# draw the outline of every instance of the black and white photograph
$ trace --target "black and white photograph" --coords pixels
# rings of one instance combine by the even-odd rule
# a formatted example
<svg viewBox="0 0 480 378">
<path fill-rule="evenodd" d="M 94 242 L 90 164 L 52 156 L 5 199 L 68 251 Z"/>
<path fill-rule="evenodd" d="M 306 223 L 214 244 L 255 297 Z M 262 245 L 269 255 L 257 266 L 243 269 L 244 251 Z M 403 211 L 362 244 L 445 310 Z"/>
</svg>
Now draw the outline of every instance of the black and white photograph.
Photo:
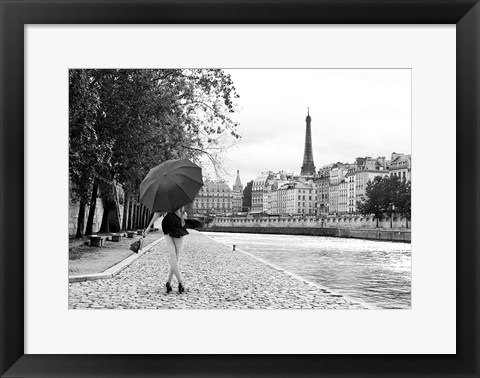
<svg viewBox="0 0 480 378">
<path fill-rule="evenodd" d="M 215 376 L 230 377 L 468 377 L 478 376 L 479 200 L 479 55 L 480 0 L 446 0 L 430 2 L 349 0 L 345 1 L 190 2 L 113 0 L 95 3 L 89 0 L 19 2 L 6 0 L 2 2 L 0 127 L 2 144 L 0 199 L 2 211 L 0 377 L 62 376 L 89 377 Z"/>
<path fill-rule="evenodd" d="M 357 310 L 412 309 L 412 235 L 411 196 L 412 174 L 411 133 L 412 125 L 411 70 L 407 68 L 277 69 L 208 68 L 130 69 L 69 69 L 69 98 L 68 309 L 249 310 Z"/>
</svg>

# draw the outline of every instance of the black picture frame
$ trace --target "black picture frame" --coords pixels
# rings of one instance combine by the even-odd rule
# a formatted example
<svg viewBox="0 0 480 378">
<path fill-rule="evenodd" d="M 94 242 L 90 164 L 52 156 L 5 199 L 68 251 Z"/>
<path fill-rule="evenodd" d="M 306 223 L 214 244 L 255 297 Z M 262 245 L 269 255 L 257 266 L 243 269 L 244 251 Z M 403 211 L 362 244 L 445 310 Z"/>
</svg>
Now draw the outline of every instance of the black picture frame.
<svg viewBox="0 0 480 378">
<path fill-rule="evenodd" d="M 0 375 L 4 377 L 59 376 L 93 377 L 188 376 L 257 377 L 277 376 L 360 377 L 479 377 L 479 229 L 479 180 L 480 6 L 477 0 L 344 0 L 340 1 L 304 0 L 275 0 L 271 1 L 235 0 L 216 1 L 208 0 L 151 1 L 111 0 L 91 1 L 1 0 L 1 181 L 0 186 L 1 224 L 1 283 Z M 24 354 L 24 134 L 24 24 L 158 24 L 162 23 L 208 24 L 212 23 L 235 24 L 456 24 L 457 101 L 456 134 L 456 176 L 446 174 L 448 180 L 456 180 L 457 310 L 457 353 L 453 355 L 28 355 Z"/>
</svg>

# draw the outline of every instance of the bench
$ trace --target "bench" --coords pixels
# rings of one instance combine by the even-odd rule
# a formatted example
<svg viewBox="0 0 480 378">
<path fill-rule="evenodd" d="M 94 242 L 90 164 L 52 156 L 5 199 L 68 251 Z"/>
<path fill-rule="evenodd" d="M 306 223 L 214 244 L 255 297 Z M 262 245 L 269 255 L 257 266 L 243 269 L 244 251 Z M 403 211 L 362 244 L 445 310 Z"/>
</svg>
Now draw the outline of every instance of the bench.
<svg viewBox="0 0 480 378">
<path fill-rule="evenodd" d="M 103 247 L 106 239 L 108 238 L 105 236 L 91 235 L 89 236 L 90 240 L 90 246 L 101 247 Z"/>
<path fill-rule="evenodd" d="M 133 238 L 133 237 L 136 233 L 136 231 L 127 231 L 127 234 L 128 238 Z"/>
<path fill-rule="evenodd" d="M 114 242 L 120 242 L 123 235 L 124 234 L 118 234 L 116 233 L 111 235 L 113 243 Z"/>
<path fill-rule="evenodd" d="M 144 230 L 139 230 L 141 229 L 137 230 L 137 235 L 142 235 Z"/>
</svg>

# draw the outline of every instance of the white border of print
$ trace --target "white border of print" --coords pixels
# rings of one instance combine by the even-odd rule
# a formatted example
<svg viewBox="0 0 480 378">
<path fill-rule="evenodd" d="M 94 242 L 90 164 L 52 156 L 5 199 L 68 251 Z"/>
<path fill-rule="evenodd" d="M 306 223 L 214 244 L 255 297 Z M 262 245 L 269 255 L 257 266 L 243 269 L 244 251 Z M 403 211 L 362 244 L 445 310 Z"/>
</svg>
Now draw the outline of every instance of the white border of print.
<svg viewBox="0 0 480 378">
<path fill-rule="evenodd" d="M 455 111 L 455 26 L 190 26 L 46 26 L 26 26 L 26 122 L 25 129 L 26 151 L 26 215 L 27 228 L 25 258 L 25 353 L 55 354 L 60 353 L 142 354 L 147 353 L 330 353 L 400 354 L 455 353 L 455 197 Z M 264 68 L 412 68 L 413 82 L 412 140 L 413 170 L 413 281 L 411 310 L 259 311 L 172 311 L 112 310 L 92 311 L 68 310 L 67 268 L 68 158 L 68 68 L 103 68 L 156 68 L 177 67 Z M 58 233 L 58 245 L 38 245 L 46 226 Z M 440 221 L 448 224 L 448 231 L 439 236 Z M 439 155 L 442 159 L 442 164 L 433 164 Z M 449 206 L 431 206 L 447 202 Z"/>
</svg>

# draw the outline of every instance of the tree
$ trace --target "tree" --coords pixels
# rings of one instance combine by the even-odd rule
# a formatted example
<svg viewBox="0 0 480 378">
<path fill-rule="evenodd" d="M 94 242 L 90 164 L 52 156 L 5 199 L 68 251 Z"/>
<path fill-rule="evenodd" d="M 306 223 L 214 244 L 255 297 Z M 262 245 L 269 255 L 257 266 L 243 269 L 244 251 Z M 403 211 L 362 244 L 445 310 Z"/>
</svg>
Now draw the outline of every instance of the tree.
<svg viewBox="0 0 480 378">
<path fill-rule="evenodd" d="M 411 218 L 411 183 L 408 181 L 402 180 L 400 187 L 399 195 L 397 204 L 398 212 L 406 218 L 406 227 L 409 228 L 408 222 Z"/>
<path fill-rule="evenodd" d="M 384 202 L 385 212 L 390 220 L 390 228 L 394 227 L 393 226 L 393 215 L 398 212 L 398 208 L 400 192 L 400 188 L 401 182 L 398 176 L 388 176 L 383 178 L 384 194 L 384 198 L 385 204 Z"/>
<path fill-rule="evenodd" d="M 376 176 L 373 181 L 368 181 L 365 195 L 357 205 L 360 212 L 365 215 L 374 214 L 378 226 L 378 220 L 383 218 L 386 214 L 391 220 L 390 225 L 393 226 L 393 214 L 401 214 L 410 219 L 410 208 L 411 198 L 410 183 L 403 180 L 396 176 L 388 176 L 384 177 Z M 408 220 L 407 225 L 408 228 Z"/>
<path fill-rule="evenodd" d="M 365 192 L 366 196 L 363 197 L 361 203 L 360 201 L 357 205 L 360 213 L 366 215 L 373 214 L 376 221 L 376 227 L 378 227 L 378 221 L 383 218 L 383 214 L 384 214 L 386 210 L 385 203 L 385 187 L 383 179 L 381 176 L 377 176 L 372 180 L 374 181 L 370 180 L 367 184 Z"/>
<path fill-rule="evenodd" d="M 247 211 L 251 209 L 252 196 L 252 192 L 253 180 L 248 182 L 243 190 L 242 211 Z"/>
<path fill-rule="evenodd" d="M 179 69 L 149 70 L 71 70 L 71 95 L 79 92 L 83 96 L 79 101 L 70 101 L 70 114 L 90 114 L 89 122 L 81 128 L 75 128 L 79 141 L 70 145 L 71 155 L 78 158 L 81 163 L 72 164 L 71 176 L 76 174 L 83 177 L 71 181 L 82 183 L 82 191 L 85 203 L 89 198 L 88 192 L 92 192 L 89 220 L 93 220 L 97 191 L 90 188 L 100 187 L 105 210 L 101 229 L 108 231 L 110 208 L 118 213 L 117 197 L 115 193 L 117 183 L 121 184 L 125 191 L 124 218 L 123 227 L 127 227 L 126 217 L 132 201 L 138 198 L 139 185 L 150 168 L 169 159 L 186 157 L 196 161 L 200 155 L 205 154 L 215 163 L 215 158 L 222 149 L 222 136 L 228 135 L 238 140 L 237 125 L 229 116 L 235 111 L 234 100 L 237 96 L 231 77 L 220 70 L 191 70 Z M 85 154 L 85 148 L 92 149 L 91 153 Z"/>
<path fill-rule="evenodd" d="M 108 163 L 110 158 L 110 144 L 98 144 L 98 135 L 95 128 L 98 117 L 98 112 L 100 105 L 98 89 L 91 70 L 70 70 L 69 75 L 69 175 L 72 192 L 72 200 L 80 203 L 79 215 L 77 222 L 77 237 L 83 237 L 85 208 L 89 199 L 91 186 L 100 166 Z"/>
</svg>

